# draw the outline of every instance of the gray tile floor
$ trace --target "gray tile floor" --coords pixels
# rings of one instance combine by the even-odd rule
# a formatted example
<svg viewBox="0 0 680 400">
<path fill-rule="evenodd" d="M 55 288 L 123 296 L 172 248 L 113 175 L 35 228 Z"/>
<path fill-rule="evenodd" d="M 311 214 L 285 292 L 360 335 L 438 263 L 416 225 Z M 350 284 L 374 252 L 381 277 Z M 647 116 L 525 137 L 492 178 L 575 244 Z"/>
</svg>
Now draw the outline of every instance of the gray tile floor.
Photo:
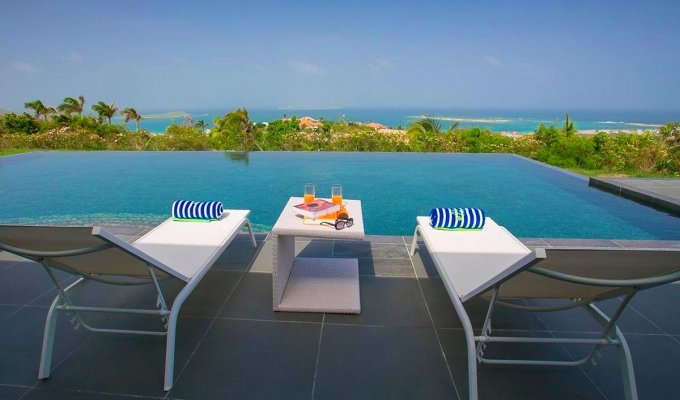
<svg viewBox="0 0 680 400">
<path fill-rule="evenodd" d="M 164 345 L 163 338 L 98 334 L 73 329 L 66 317 L 59 318 L 52 377 L 44 382 L 36 379 L 44 318 L 55 293 L 40 266 L 0 252 L 0 399 L 116 399 L 145 398 L 198 399 L 447 399 L 464 398 L 467 394 L 465 351 L 462 329 L 428 253 L 420 251 L 411 259 L 406 248 L 411 239 L 398 236 L 376 236 L 362 242 L 319 240 L 297 242 L 297 251 L 304 255 L 360 258 L 361 315 L 344 315 L 272 312 L 271 241 L 258 234 L 258 249 L 250 248 L 244 234 L 236 239 L 184 305 L 179 324 L 174 388 L 168 394 L 162 391 Z M 679 398 L 680 324 L 676 311 L 680 300 L 680 285 L 670 285 L 639 294 L 620 322 L 632 349 L 641 399 Z M 607 351 L 596 367 L 566 368 L 480 366 L 479 373 L 481 399 L 619 399 L 622 395 L 616 350 Z M 499 308 L 495 320 L 496 331 L 529 336 L 592 334 L 598 327 L 577 310 L 558 315 L 531 315 Z M 149 306 L 156 301 L 151 287 L 114 288 L 91 282 L 76 297 L 76 302 L 115 306 Z M 488 347 L 489 356 L 509 356 L 573 358 L 588 350 L 578 346 L 519 346 L 510 348 Z M 103 325 L 120 324 L 134 328 L 159 328 L 161 322 L 138 317 L 91 316 L 91 320 Z M 474 327 L 480 327 L 487 304 L 482 300 L 467 303 Z M 569 246 L 575 243 L 548 239 L 524 239 L 529 246 Z M 118 228 L 118 233 L 131 241 L 143 232 L 142 228 Z M 601 241 L 591 245 L 622 247 L 633 243 Z M 173 297 L 181 286 L 167 281 L 164 288 Z M 610 311 L 618 299 L 600 305 Z M 73 278 L 61 273 L 58 278 L 66 282 Z M 654 243 L 651 247 L 678 243 Z"/>
</svg>

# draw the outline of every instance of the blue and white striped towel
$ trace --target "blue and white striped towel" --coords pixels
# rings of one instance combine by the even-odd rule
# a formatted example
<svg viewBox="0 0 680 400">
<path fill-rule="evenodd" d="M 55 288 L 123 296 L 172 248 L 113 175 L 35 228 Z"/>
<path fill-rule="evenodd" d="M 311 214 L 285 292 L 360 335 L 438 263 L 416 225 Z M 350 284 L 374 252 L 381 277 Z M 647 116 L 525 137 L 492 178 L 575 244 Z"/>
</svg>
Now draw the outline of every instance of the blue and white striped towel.
<svg viewBox="0 0 680 400">
<path fill-rule="evenodd" d="M 432 226 L 436 229 L 482 229 L 485 222 L 485 214 L 483 210 L 476 208 L 433 208 L 430 213 L 430 221 Z"/>
<path fill-rule="evenodd" d="M 186 219 L 209 220 L 214 220 L 219 219 L 223 212 L 223 206 L 221 202 L 202 202 L 179 200 L 181 201 L 174 201 L 172 207 L 172 217 L 175 219 Z"/>
</svg>

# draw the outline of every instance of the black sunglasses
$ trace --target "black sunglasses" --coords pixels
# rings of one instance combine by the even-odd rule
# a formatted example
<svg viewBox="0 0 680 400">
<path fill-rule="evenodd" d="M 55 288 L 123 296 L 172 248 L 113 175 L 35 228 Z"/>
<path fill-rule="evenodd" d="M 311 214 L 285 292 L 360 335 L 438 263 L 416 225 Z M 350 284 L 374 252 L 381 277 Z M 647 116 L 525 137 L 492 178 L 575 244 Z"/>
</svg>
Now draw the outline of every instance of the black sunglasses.
<svg viewBox="0 0 680 400">
<path fill-rule="evenodd" d="M 349 228 L 353 226 L 353 218 L 348 218 L 347 214 L 340 214 L 336 220 L 335 223 L 326 222 L 324 221 L 320 223 L 324 225 L 334 226 L 336 230 L 341 230 L 345 228 Z"/>
</svg>

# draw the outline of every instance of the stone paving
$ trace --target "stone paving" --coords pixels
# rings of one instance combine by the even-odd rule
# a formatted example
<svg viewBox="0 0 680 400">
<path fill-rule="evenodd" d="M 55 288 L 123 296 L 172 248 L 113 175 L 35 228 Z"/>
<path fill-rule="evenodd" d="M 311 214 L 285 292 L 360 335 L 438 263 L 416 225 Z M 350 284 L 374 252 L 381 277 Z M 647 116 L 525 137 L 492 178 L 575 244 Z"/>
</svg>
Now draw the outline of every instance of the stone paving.
<svg viewBox="0 0 680 400">
<path fill-rule="evenodd" d="M 179 325 L 174 389 L 163 393 L 164 338 L 89 333 L 72 327 L 65 317 L 58 321 L 52 378 L 39 382 L 37 372 L 44 319 L 55 292 L 40 265 L 0 252 L 0 399 L 280 399 L 451 399 L 467 397 L 465 349 L 461 327 L 445 290 L 425 249 L 410 257 L 407 250 L 411 237 L 369 235 L 365 241 L 297 240 L 296 250 L 302 256 L 351 257 L 359 258 L 362 313 L 357 315 L 272 312 L 271 243 L 266 234 L 257 234 L 258 249 L 251 249 L 245 235 L 237 237 L 183 306 Z M 631 347 L 641 399 L 677 398 L 680 388 L 680 319 L 676 318 L 680 295 L 680 285 L 674 284 L 640 293 L 621 318 L 620 325 Z M 597 366 L 574 368 L 480 366 L 479 385 L 481 399 L 620 399 L 622 394 L 617 352 L 609 349 Z M 500 308 L 495 317 L 495 331 L 542 337 L 554 335 L 593 334 L 599 327 L 580 310 L 538 316 Z M 92 282 L 74 299 L 103 306 L 134 307 L 154 305 L 156 292 L 150 287 L 115 288 Z M 566 247 L 570 246 L 680 248 L 680 242 L 531 239 L 522 239 L 529 247 Z M 571 346 L 528 348 L 522 344 L 511 348 L 488 347 L 489 354 L 498 357 L 535 356 L 568 359 L 581 356 L 587 347 Z M 160 322 L 142 317 L 92 316 L 92 322 L 135 328 L 159 328 Z M 482 299 L 466 303 L 474 326 L 480 328 L 486 304 Z M 146 231 L 141 227 L 116 227 L 116 233 L 130 242 Z M 620 300 L 614 299 L 598 304 L 610 313 Z M 173 297 L 181 286 L 168 281 L 163 286 Z M 58 274 L 63 283 L 73 279 L 66 274 Z"/>
</svg>

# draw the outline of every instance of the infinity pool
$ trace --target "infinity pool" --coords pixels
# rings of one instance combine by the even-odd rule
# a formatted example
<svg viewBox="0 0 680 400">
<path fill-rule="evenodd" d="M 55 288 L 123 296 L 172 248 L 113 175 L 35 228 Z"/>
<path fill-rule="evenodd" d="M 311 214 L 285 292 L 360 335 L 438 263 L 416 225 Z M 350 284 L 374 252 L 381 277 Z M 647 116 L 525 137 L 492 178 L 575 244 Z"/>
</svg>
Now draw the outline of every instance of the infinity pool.
<svg viewBox="0 0 680 400">
<path fill-rule="evenodd" d="M 259 230 L 270 229 L 290 195 L 301 196 L 305 182 L 316 183 L 317 196 L 329 196 L 331 184 L 342 183 L 345 198 L 362 199 L 367 234 L 408 235 L 412 233 L 417 215 L 426 215 L 432 207 L 478 207 L 519 237 L 651 239 L 680 240 L 680 219 L 625 199 L 588 187 L 587 180 L 514 155 L 490 154 L 340 153 L 253 152 L 247 153 L 197 152 L 39 152 L 0 158 L 0 223 L 122 224 L 154 224 L 168 217 L 172 201 L 178 199 L 223 201 L 226 208 L 252 209 L 252 221 Z"/>
</svg>

